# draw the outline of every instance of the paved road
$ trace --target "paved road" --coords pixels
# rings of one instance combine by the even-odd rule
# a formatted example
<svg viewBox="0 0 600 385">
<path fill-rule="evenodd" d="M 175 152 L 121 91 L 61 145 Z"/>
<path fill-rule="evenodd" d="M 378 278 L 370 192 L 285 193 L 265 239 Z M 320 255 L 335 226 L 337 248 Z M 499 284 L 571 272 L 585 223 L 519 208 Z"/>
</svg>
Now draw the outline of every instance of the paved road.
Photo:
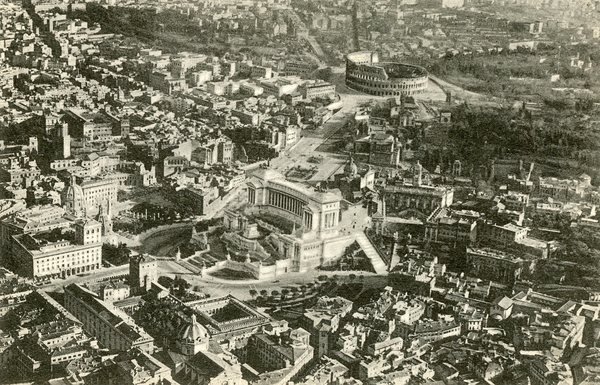
<svg viewBox="0 0 600 385">
<path fill-rule="evenodd" d="M 502 105 L 503 100 L 499 98 L 488 95 L 480 94 L 475 92 L 469 91 L 454 84 L 449 83 L 446 81 L 435 76 L 430 74 L 429 76 L 433 81 L 437 82 L 440 86 L 449 91 L 451 91 L 453 99 L 467 101 L 471 104 L 476 105 L 490 106 L 497 107 Z M 433 83 L 430 79 L 430 84 Z"/>
<path fill-rule="evenodd" d="M 212 296 L 220 296 L 231 294 L 243 300 L 252 299 L 248 290 L 253 289 L 258 291 L 265 290 L 269 292 L 276 290 L 280 291 L 287 286 L 307 284 L 316 280 L 319 275 L 336 275 L 342 279 L 352 274 L 358 276 L 363 275 L 365 286 L 386 286 L 387 277 L 373 274 L 375 273 L 342 271 L 329 272 L 316 270 L 303 273 L 290 273 L 273 280 L 259 281 L 255 280 L 239 281 L 230 281 L 209 276 L 201 277 L 188 271 L 176 262 L 168 260 L 158 260 L 158 276 L 180 276 L 184 278 L 194 286 L 199 286 L 201 291 Z M 97 281 L 111 277 L 124 275 L 128 274 L 129 269 L 128 265 L 104 268 L 92 275 L 82 276 L 72 276 L 65 279 L 54 280 L 51 284 L 39 287 L 42 291 L 63 291 L 63 287 L 72 283 L 77 283 L 81 284 L 92 280 Z"/>
<path fill-rule="evenodd" d="M 377 98 L 366 95 L 359 95 L 348 93 L 347 89 L 338 95 L 340 95 L 343 106 L 336 114 L 321 127 L 313 131 L 305 130 L 302 134 L 303 136 L 295 146 L 294 146 L 283 155 L 271 161 L 271 169 L 276 170 L 283 174 L 289 169 L 298 165 L 309 168 L 315 165 L 307 162 L 308 157 L 321 155 L 324 159 L 318 166 L 318 172 L 310 178 L 310 181 L 318 181 L 326 179 L 347 161 L 345 157 L 323 152 L 317 150 L 327 139 L 339 132 L 352 117 L 358 106 Z"/>
<path fill-rule="evenodd" d="M 316 270 L 303 273 L 288 273 L 274 280 L 258 281 L 254 280 L 240 281 L 230 281 L 209 276 L 202 277 L 192 274 L 179 274 L 185 279 L 192 284 L 192 287 L 199 286 L 202 292 L 209 294 L 213 297 L 231 294 L 242 300 L 248 300 L 252 298 L 248 290 L 253 289 L 259 292 L 266 289 L 269 293 L 274 290 L 281 292 L 281 289 L 291 286 L 297 286 L 315 281 L 319 275 L 335 275 L 344 281 L 351 273 L 357 276 L 364 275 L 363 281 L 366 287 L 382 287 L 387 285 L 387 276 L 377 275 L 367 272 L 339 272 L 341 271 L 329 272 Z M 170 274 L 171 277 L 177 274 Z"/>
<path fill-rule="evenodd" d="M 321 60 L 325 60 L 325 55 L 320 45 L 317 41 L 314 36 L 309 35 L 306 39 L 311 46 L 311 47 L 316 54 Z"/>
<path fill-rule="evenodd" d="M 345 67 L 332 67 L 333 76 L 331 82 L 336 85 L 336 90 L 341 99 L 343 106 L 334 116 L 321 127 L 313 131 L 306 130 L 302 132 L 303 136 L 295 146 L 278 158 L 271 160 L 271 168 L 283 174 L 289 169 L 298 165 L 302 167 L 309 168 L 315 165 L 307 162 L 308 157 L 321 155 L 324 159 L 318 166 L 318 172 L 310 178 L 309 183 L 326 179 L 348 160 L 343 156 L 316 150 L 327 140 L 338 133 L 353 116 L 359 106 L 387 100 L 389 98 L 368 95 L 349 89 L 345 84 Z M 441 88 L 434 83 L 430 81 L 429 90 L 424 94 L 415 96 L 417 100 L 441 102 L 445 100 L 445 94 Z M 449 85 L 454 93 L 461 91 L 460 95 L 470 100 L 476 100 L 482 103 L 490 101 L 482 99 L 483 95 L 470 92 L 453 85 Z M 439 79 L 435 79 L 441 83 L 448 84 Z"/>
<path fill-rule="evenodd" d="M 112 277 L 125 275 L 129 273 L 129 267 L 126 263 L 126 265 L 104 268 L 92 274 L 76 276 L 71 276 L 65 279 L 58 279 L 54 280 L 48 285 L 40 286 L 39 288 L 45 291 L 62 291 L 63 287 L 72 283 L 84 283 L 93 280 L 98 281 Z M 185 275 L 190 273 L 178 264 L 173 261 L 158 260 L 158 271 L 159 275 L 168 275 L 172 276 L 177 275 Z"/>
<path fill-rule="evenodd" d="M 108 268 L 104 268 L 89 275 L 71 276 L 65 279 L 56 279 L 52 281 L 49 285 L 40 286 L 39 288 L 45 291 L 62 291 L 63 287 L 68 285 L 72 283 L 81 283 L 92 280 L 100 280 L 114 276 L 124 275 L 128 273 L 129 269 L 128 265 L 124 265 L 122 266 L 112 267 Z"/>
</svg>

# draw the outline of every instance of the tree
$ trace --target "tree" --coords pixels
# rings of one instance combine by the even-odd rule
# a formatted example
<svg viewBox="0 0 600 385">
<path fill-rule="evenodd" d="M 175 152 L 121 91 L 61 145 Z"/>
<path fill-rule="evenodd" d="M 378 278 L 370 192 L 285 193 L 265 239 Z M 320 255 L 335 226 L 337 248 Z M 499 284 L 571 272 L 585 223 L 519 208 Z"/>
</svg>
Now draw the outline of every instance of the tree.
<svg viewBox="0 0 600 385">
<path fill-rule="evenodd" d="M 123 243 L 116 246 L 109 244 L 103 244 L 102 249 L 102 256 L 103 260 L 117 266 L 122 265 L 128 262 L 131 254 L 131 250 Z"/>
<path fill-rule="evenodd" d="M 284 297 L 288 295 L 290 292 L 290 290 L 286 289 L 282 289 L 281 292 L 282 296 L 284 296 Z"/>
<path fill-rule="evenodd" d="M 181 295 L 185 293 L 191 286 L 192 285 L 183 278 L 179 276 L 176 276 L 174 282 L 173 281 L 173 286 L 177 293 Z"/>
<path fill-rule="evenodd" d="M 333 76 L 333 72 L 331 68 L 332 67 L 327 67 L 316 71 L 315 76 L 318 79 L 328 82 L 330 82 Z"/>
<path fill-rule="evenodd" d="M 263 290 L 260 291 L 261 296 L 266 297 L 268 295 L 268 291 L 263 289 Z"/>
<path fill-rule="evenodd" d="M 258 293 L 257 294 L 257 290 L 253 289 L 251 289 L 250 288 L 249 293 L 254 299 L 256 297 Z"/>
<path fill-rule="evenodd" d="M 588 97 L 581 97 L 577 99 L 575 104 L 576 110 L 584 112 L 588 112 L 594 108 L 594 100 Z"/>
<path fill-rule="evenodd" d="M 172 287 L 173 283 L 173 279 L 169 277 L 165 276 L 160 276 L 158 279 L 158 283 L 164 287 L 169 289 Z"/>
<path fill-rule="evenodd" d="M 348 275 L 350 281 L 354 281 L 356 278 L 356 274 L 352 273 L 350 275 L 349 273 L 349 277 Z"/>
<path fill-rule="evenodd" d="M 273 297 L 276 297 L 280 295 L 279 291 L 275 290 L 274 289 L 271 293 L 272 298 Z"/>
</svg>

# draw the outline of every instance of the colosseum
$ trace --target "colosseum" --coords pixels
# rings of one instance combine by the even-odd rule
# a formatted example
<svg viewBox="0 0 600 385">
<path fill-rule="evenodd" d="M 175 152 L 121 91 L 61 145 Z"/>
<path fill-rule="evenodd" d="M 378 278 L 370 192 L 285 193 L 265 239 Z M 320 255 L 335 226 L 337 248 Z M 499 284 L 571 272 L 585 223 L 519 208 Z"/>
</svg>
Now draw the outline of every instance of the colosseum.
<svg viewBox="0 0 600 385">
<path fill-rule="evenodd" d="M 397 96 L 406 95 L 410 96 L 422 93 L 427 89 L 428 81 L 428 74 L 426 70 L 419 66 L 394 62 L 379 62 L 379 58 L 377 52 L 363 51 L 348 54 L 346 57 L 346 74 L 345 83 L 349 88 L 376 96 Z"/>
</svg>

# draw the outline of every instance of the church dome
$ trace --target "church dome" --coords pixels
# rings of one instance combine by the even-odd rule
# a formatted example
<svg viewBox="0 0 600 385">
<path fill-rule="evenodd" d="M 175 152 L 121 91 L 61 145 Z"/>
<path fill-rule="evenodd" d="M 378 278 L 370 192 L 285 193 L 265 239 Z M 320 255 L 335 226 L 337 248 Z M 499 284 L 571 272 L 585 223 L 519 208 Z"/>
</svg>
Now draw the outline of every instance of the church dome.
<svg viewBox="0 0 600 385">
<path fill-rule="evenodd" d="M 205 327 L 198 323 L 195 315 L 192 315 L 190 323 L 186 325 L 182 328 L 180 333 L 179 338 L 182 342 L 191 343 L 202 341 L 208 339 L 209 337 L 208 333 Z"/>
<path fill-rule="evenodd" d="M 84 194 L 81 186 L 77 184 L 74 176 L 73 176 L 69 185 L 64 191 L 63 198 L 63 206 L 64 204 L 69 212 L 76 214 L 83 208 L 84 200 Z"/>
<path fill-rule="evenodd" d="M 65 195 L 67 199 L 71 201 L 78 200 L 83 200 L 84 196 L 84 194 L 82 189 L 80 185 L 74 184 L 76 185 L 70 185 L 67 187 Z"/>
</svg>

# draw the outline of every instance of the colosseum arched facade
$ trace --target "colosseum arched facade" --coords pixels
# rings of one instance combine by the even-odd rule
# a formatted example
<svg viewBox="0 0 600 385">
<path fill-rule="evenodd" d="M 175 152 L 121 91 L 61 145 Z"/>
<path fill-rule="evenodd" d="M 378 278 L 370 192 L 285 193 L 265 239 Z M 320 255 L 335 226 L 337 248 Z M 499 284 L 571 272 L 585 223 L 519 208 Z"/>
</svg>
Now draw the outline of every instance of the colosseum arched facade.
<svg viewBox="0 0 600 385">
<path fill-rule="evenodd" d="M 349 88 L 375 96 L 402 96 L 400 95 L 412 96 L 425 92 L 428 85 L 428 74 L 426 70 L 419 66 L 395 62 L 379 62 L 379 58 L 377 52 L 365 51 L 349 53 L 346 57 L 346 76 L 345 80 L 346 84 Z"/>
</svg>

